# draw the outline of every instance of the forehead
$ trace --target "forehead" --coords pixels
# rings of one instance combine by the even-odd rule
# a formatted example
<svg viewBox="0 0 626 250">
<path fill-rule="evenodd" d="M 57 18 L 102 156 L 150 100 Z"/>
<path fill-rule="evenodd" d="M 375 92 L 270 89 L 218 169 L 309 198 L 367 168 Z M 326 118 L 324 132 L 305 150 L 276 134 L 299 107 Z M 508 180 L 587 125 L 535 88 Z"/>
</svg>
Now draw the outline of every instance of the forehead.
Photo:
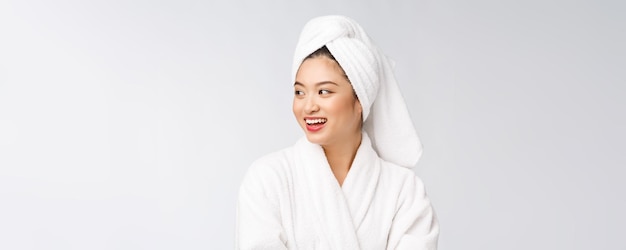
<svg viewBox="0 0 626 250">
<path fill-rule="evenodd" d="M 307 59 L 301 64 L 297 72 L 296 77 L 296 81 L 303 84 L 312 84 L 325 81 L 331 81 L 339 84 L 344 83 L 350 85 L 345 74 L 345 73 L 338 63 L 330 58 L 321 56 L 322 57 L 318 57 Z"/>
</svg>

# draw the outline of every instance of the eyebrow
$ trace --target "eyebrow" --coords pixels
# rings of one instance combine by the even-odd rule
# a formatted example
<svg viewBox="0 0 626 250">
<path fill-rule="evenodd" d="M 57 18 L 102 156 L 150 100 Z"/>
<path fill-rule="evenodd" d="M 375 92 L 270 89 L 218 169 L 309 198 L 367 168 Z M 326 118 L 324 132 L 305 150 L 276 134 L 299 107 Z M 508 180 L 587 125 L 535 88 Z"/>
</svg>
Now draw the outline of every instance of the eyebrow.
<svg viewBox="0 0 626 250">
<path fill-rule="evenodd" d="M 314 85 L 317 86 L 328 84 L 332 84 L 338 86 L 340 86 L 336 83 L 331 81 L 322 81 L 324 82 L 319 82 Z M 294 86 L 299 85 L 304 87 L 304 84 L 301 83 L 296 81 L 294 84 Z"/>
</svg>

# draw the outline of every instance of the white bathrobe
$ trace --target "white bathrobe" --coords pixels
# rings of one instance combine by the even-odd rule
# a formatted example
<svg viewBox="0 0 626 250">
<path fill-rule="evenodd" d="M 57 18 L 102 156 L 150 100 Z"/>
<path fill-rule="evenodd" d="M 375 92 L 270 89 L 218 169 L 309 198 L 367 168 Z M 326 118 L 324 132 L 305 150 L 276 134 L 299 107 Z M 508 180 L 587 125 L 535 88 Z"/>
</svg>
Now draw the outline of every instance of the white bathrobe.
<svg viewBox="0 0 626 250">
<path fill-rule="evenodd" d="M 362 141 L 348 174 L 340 187 L 330 168 L 322 148 L 302 138 L 293 146 L 266 156 L 256 161 L 250 168 L 241 186 L 238 201 L 236 245 L 238 249 L 417 249 L 432 250 L 436 249 L 439 230 L 435 215 L 421 181 L 410 169 L 387 162 L 378 157 L 367 134 L 363 133 Z"/>
</svg>

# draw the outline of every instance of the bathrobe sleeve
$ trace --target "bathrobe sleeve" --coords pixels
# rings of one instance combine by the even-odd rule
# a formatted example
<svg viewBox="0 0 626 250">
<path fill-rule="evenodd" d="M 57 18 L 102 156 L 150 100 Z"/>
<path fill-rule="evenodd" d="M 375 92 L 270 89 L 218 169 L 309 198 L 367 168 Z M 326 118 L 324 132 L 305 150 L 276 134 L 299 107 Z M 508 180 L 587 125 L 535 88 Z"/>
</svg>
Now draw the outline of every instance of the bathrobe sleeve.
<svg viewBox="0 0 626 250">
<path fill-rule="evenodd" d="M 256 163 L 251 166 L 240 187 L 237 208 L 236 245 L 236 249 L 287 249 L 285 244 L 286 240 L 285 232 L 282 226 L 279 205 L 279 194 L 275 188 L 277 181 L 277 177 L 275 171 L 262 164 Z"/>
<path fill-rule="evenodd" d="M 399 196 L 396 215 L 394 217 L 390 232 L 388 245 L 389 249 L 408 249 L 431 250 L 436 250 L 439 232 L 439 228 L 435 213 L 427 196 L 422 181 L 412 173 L 405 180 Z"/>
</svg>

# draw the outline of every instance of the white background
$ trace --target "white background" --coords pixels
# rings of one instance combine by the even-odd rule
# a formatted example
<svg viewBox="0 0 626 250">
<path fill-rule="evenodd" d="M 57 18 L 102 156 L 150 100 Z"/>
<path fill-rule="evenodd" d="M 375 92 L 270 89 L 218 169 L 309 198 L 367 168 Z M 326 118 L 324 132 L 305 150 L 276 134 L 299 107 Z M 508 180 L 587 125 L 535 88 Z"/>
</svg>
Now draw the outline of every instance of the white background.
<svg viewBox="0 0 626 250">
<path fill-rule="evenodd" d="M 384 51 L 397 62 L 397 76 L 425 148 L 424 156 L 416 168 L 435 206 L 441 226 L 440 249 L 625 249 L 626 201 L 626 146 L 626 100 L 626 5 L 621 1 L 273 1 L 77 1 L 0 1 L 0 249 L 232 249 L 234 245 L 235 206 L 238 186 L 249 164 L 262 155 L 293 144 L 302 134 L 291 114 L 292 83 L 289 78 L 292 54 L 302 25 L 312 17 L 328 14 L 345 14 L 357 20 Z"/>
</svg>

